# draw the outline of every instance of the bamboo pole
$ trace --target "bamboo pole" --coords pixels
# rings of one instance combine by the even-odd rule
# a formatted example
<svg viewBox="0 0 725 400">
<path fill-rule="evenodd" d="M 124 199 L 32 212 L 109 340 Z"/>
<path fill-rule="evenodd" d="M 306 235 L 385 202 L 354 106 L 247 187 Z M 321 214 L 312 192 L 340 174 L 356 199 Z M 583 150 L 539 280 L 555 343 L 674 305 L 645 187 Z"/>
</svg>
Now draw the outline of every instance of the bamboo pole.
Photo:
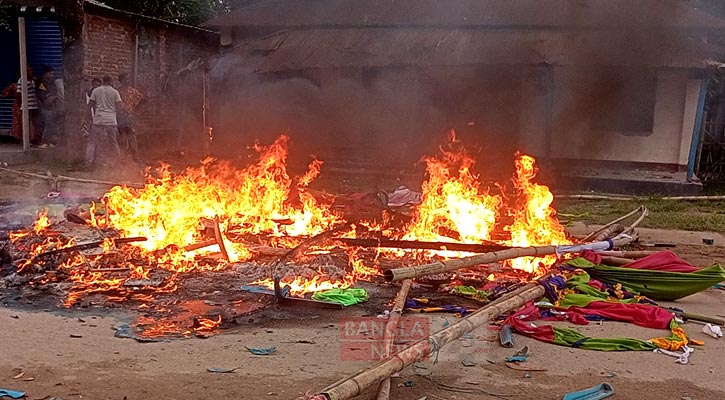
<svg viewBox="0 0 725 400">
<path fill-rule="evenodd" d="M 619 257 L 633 259 L 639 259 L 658 253 L 658 251 L 600 251 L 596 253 L 602 256 L 615 257 Z"/>
<path fill-rule="evenodd" d="M 536 283 L 530 283 L 517 290 L 491 302 L 458 322 L 429 336 L 428 339 L 419 341 L 375 365 L 358 372 L 331 385 L 321 391 L 320 395 L 311 397 L 312 399 L 345 400 L 353 398 L 392 374 L 400 371 L 415 362 L 439 350 L 444 346 L 480 326 L 489 322 L 502 314 L 513 310 L 539 298 L 545 294 L 544 288 Z"/>
<path fill-rule="evenodd" d="M 613 266 L 621 266 L 634 262 L 634 260 L 626 258 L 609 256 L 602 256 L 602 262 L 600 262 L 604 265 Z"/>
<path fill-rule="evenodd" d="M 412 280 L 407 279 L 403 281 L 400 289 L 395 299 L 393 307 L 388 319 L 385 329 L 383 341 L 384 341 L 384 351 L 383 356 L 386 358 L 390 357 L 392 351 L 397 327 L 399 319 L 405 306 L 406 299 L 412 285 Z M 388 400 L 390 395 L 391 380 L 389 376 L 380 382 L 376 399 L 379 400 Z"/>
<path fill-rule="evenodd" d="M 541 256 L 566 253 L 579 252 L 579 250 L 563 250 L 558 246 L 535 246 L 523 248 L 514 248 L 500 251 L 481 254 L 457 259 L 447 260 L 411 267 L 392 269 L 384 271 L 384 276 L 387 281 L 397 281 L 416 278 L 427 275 L 440 273 L 478 265 L 491 263 L 504 260 L 522 257 L 541 257 Z M 613 240 L 613 247 L 619 247 L 631 243 L 635 237 L 625 236 Z"/>
<path fill-rule="evenodd" d="M 641 201 L 643 197 L 609 195 L 599 195 L 577 194 L 558 194 L 555 198 L 560 199 L 587 200 L 600 200 L 623 201 Z M 725 196 L 721 195 L 715 195 L 713 196 L 674 196 L 656 197 L 657 200 L 674 201 L 721 201 L 725 200 Z"/>
<path fill-rule="evenodd" d="M 72 177 L 61 175 L 54 175 L 49 172 L 45 175 L 21 171 L 19 171 L 4 167 L 0 167 L 0 171 L 9 172 L 23 176 L 42 179 L 50 181 L 56 186 L 58 182 L 65 181 L 103 185 L 118 186 L 125 186 L 138 188 L 142 188 L 145 186 L 140 183 L 123 183 L 106 181 Z"/>
<path fill-rule="evenodd" d="M 625 227 L 618 223 L 612 225 L 605 229 L 600 231 L 592 240 L 595 241 L 600 241 L 605 240 L 608 238 L 613 237 L 620 233 L 624 231 Z"/>
<path fill-rule="evenodd" d="M 384 238 L 338 238 L 334 241 L 350 246 L 370 248 L 421 249 L 459 251 L 464 252 L 481 253 L 506 249 L 511 247 L 491 242 L 487 242 L 479 244 L 418 241 L 396 240 Z"/>
<path fill-rule="evenodd" d="M 592 232 L 581 240 L 581 242 L 586 242 L 591 240 L 595 237 L 597 237 L 599 233 L 620 222 L 628 218 L 633 216 L 639 212 L 644 214 L 644 210 L 646 210 L 645 206 L 641 206 L 627 214 L 616 219 L 604 225 L 598 229 Z"/>
</svg>

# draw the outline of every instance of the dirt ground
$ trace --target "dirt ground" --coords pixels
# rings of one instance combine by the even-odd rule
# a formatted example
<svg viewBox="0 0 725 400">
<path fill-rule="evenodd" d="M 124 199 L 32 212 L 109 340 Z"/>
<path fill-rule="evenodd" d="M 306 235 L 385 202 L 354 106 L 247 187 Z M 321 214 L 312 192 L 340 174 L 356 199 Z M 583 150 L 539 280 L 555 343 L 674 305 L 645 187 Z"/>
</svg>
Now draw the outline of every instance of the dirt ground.
<svg viewBox="0 0 725 400">
<path fill-rule="evenodd" d="M 238 328 L 207 339 L 196 338 L 152 343 L 143 343 L 114 337 L 113 327 L 129 318 L 123 311 L 93 310 L 73 311 L 53 309 L 39 310 L 4 306 L 0 310 L 0 388 L 27 391 L 29 399 L 178 399 L 293 399 L 321 388 L 372 363 L 364 361 L 342 361 L 340 351 L 340 318 L 372 315 L 383 310 L 383 299 L 373 305 L 350 307 L 342 311 L 304 312 L 280 311 L 280 317 L 253 319 Z M 701 333 L 701 325 L 689 321 L 684 327 L 691 338 L 705 340 L 705 345 L 694 352 L 688 365 L 676 365 L 673 358 L 648 352 L 600 352 L 566 348 L 515 335 L 515 349 L 502 349 L 495 340 L 496 333 L 484 327 L 442 349 L 439 354 L 413 370 L 409 368 L 393 379 L 392 399 L 561 399 L 565 393 L 608 382 L 615 387 L 615 399 L 725 399 L 725 372 L 722 362 L 725 344 Z M 698 265 L 707 265 L 725 260 L 725 242 L 718 233 L 669 231 L 649 229 L 640 232 L 647 242 L 675 242 L 678 255 Z M 689 312 L 713 316 L 725 317 L 725 291 L 711 289 L 673 303 Z M 576 327 L 584 333 L 599 337 L 627 336 L 645 339 L 668 334 L 617 322 L 604 322 Z M 0 199 L 14 199 L 21 193 L 34 201 L 41 201 L 48 188 L 44 182 L 0 175 Z M 529 363 L 547 370 L 527 372 L 506 368 L 504 359 L 523 346 L 529 346 Z M 63 194 L 83 197 L 101 194 L 104 188 L 68 183 Z M 457 320 L 451 314 L 426 314 L 433 332 Z M 268 356 L 254 356 L 245 347 L 276 347 L 278 352 Z M 398 289 L 393 286 L 385 286 L 376 291 L 377 296 L 390 300 Z M 590 231 L 591 227 L 576 224 L 570 228 L 574 234 Z M 231 373 L 210 373 L 207 368 L 239 368 Z M 702 245 L 702 237 L 716 239 L 713 246 Z M 426 292 L 419 288 L 410 296 L 423 296 Z M 366 393 L 361 399 L 374 399 L 373 393 Z"/>
</svg>

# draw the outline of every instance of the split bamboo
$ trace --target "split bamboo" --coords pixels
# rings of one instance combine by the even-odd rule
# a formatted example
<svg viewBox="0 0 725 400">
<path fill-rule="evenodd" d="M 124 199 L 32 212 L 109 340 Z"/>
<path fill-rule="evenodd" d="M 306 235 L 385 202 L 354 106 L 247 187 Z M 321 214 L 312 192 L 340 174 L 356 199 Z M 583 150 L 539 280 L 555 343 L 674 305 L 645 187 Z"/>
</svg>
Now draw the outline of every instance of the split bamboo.
<svg viewBox="0 0 725 400">
<path fill-rule="evenodd" d="M 386 359 L 391 355 L 395 338 L 395 333 L 397 329 L 398 322 L 404 308 L 408 294 L 412 285 L 412 280 L 404 280 L 400 289 L 394 301 L 394 304 L 386 324 L 383 341 L 384 351 L 383 355 Z M 389 376 L 380 382 L 378 389 L 377 400 L 388 400 L 390 395 L 391 380 Z"/>
<path fill-rule="evenodd" d="M 417 342 L 394 355 L 373 366 L 341 380 L 329 386 L 321 391 L 320 396 L 313 396 L 314 400 L 323 397 L 329 400 L 348 400 L 360 394 L 380 381 L 439 350 L 444 346 L 478 327 L 488 323 L 500 315 L 518 308 L 529 302 L 541 298 L 545 293 L 543 287 L 536 283 L 530 283 L 482 307 L 477 311 L 444 329 L 430 335 L 428 339 Z"/>
<path fill-rule="evenodd" d="M 504 260 L 522 257 L 538 257 L 556 254 L 562 250 L 558 246 L 533 246 L 535 247 L 517 248 L 481 254 L 463 258 L 442 261 L 411 267 L 392 269 L 384 271 L 384 276 L 387 281 L 397 281 L 416 278 L 423 276 L 456 270 L 462 268 L 472 267 L 476 265 L 487 264 Z M 619 247 L 631 243 L 636 237 L 624 236 L 613 240 L 614 247 Z"/>
</svg>

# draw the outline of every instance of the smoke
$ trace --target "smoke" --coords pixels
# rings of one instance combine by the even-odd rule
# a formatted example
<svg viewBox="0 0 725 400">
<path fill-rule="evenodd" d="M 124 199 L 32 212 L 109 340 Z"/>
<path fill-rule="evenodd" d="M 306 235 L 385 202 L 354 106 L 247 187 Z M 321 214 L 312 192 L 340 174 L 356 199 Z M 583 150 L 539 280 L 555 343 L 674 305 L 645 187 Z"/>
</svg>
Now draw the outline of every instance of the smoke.
<svg viewBox="0 0 725 400">
<path fill-rule="evenodd" d="M 610 160 L 624 157 L 616 153 L 629 142 L 621 138 L 654 135 L 654 104 L 661 74 L 655 69 L 682 62 L 678 55 L 689 45 L 681 28 L 675 28 L 685 17 L 673 13 L 669 2 L 658 7 L 619 1 L 611 7 L 593 2 L 570 1 L 564 3 L 565 29 L 512 29 L 512 35 L 536 33 L 537 40 L 510 42 L 527 49 L 511 49 L 512 54 L 538 53 L 516 65 L 497 62 L 443 66 L 416 65 L 372 68 L 354 67 L 309 68 L 298 71 L 258 73 L 265 56 L 255 60 L 232 52 L 217 59 L 212 68 L 212 115 L 217 151 L 227 155 L 244 154 L 244 146 L 258 140 L 267 144 L 282 132 L 291 136 L 291 161 L 304 163 L 312 153 L 329 163 L 393 169 L 410 167 L 424 155 L 432 153 L 445 140 L 450 129 L 455 129 L 462 141 L 478 149 L 479 171 L 486 177 L 510 177 L 515 150 L 520 149 L 542 157 Z M 471 2 L 454 2 L 458 7 L 427 1 L 424 7 L 433 7 L 429 15 L 439 15 L 447 21 L 460 21 Z M 434 17 L 421 17 L 422 7 L 417 14 L 426 24 L 435 25 Z M 532 106 L 529 97 L 549 97 Z M 521 131 L 538 125 L 537 132 L 529 135 Z M 629 155 L 648 150 L 626 148 Z M 532 69 L 539 83 L 531 85 Z M 336 19 L 337 9 L 330 12 L 330 20 Z M 538 94 L 527 91 L 538 85 Z"/>
<path fill-rule="evenodd" d="M 216 141 L 215 151 L 227 157 L 244 154 L 244 146 L 257 141 L 267 144 L 282 132 L 291 136 L 290 163 L 306 163 L 312 153 L 330 165 L 353 167 L 367 166 L 393 171 L 411 168 L 427 154 L 432 154 L 447 140 L 449 130 L 455 129 L 460 140 L 478 150 L 486 173 L 498 173 L 499 169 L 490 167 L 491 159 L 512 164 L 515 145 L 510 136 L 518 127 L 518 91 L 509 89 L 518 85 L 518 74 L 480 68 L 471 70 L 439 68 L 381 68 L 356 71 L 328 69 L 286 74 L 260 74 L 255 72 L 253 63 L 243 61 L 239 55 L 229 54 L 217 60 L 210 71 L 212 117 Z"/>
</svg>

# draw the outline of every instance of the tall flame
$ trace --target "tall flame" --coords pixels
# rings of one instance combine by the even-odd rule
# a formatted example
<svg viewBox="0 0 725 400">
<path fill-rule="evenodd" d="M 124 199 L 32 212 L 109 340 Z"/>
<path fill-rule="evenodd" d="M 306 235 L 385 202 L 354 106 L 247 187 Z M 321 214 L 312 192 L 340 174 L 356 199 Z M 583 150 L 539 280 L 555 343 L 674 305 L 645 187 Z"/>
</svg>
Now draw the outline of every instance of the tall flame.
<svg viewBox="0 0 725 400">
<path fill-rule="evenodd" d="M 498 209 L 501 202 L 500 196 L 489 195 L 487 191 L 480 189 L 479 177 L 471 171 L 476 161 L 461 147 L 456 149 L 455 133 L 451 130 L 451 141 L 447 148 L 441 148 L 441 155 L 437 157 L 429 157 L 425 158 L 427 177 L 422 186 L 422 202 L 404 236 L 408 240 L 449 241 L 479 243 L 483 240 L 488 240 L 498 218 Z"/>
<path fill-rule="evenodd" d="M 263 232 L 275 236 L 291 236 L 312 235 L 322 232 L 338 221 L 339 217 L 332 213 L 328 205 L 321 204 L 311 195 L 301 190 L 294 191 L 298 198 L 291 198 L 292 178 L 287 174 L 286 165 L 288 138 L 282 135 L 269 147 L 255 146 L 259 156 L 257 162 L 242 169 L 236 169 L 228 162 L 218 162 L 213 159 L 205 159 L 200 168 L 188 168 L 181 174 L 173 174 L 167 164 L 156 170 L 157 178 L 148 174 L 147 184 L 141 189 L 116 186 L 105 195 L 109 226 L 117 229 L 129 236 L 144 236 L 150 240 L 138 244 L 148 251 L 161 249 L 171 245 L 182 247 L 193 244 L 200 240 L 198 234 L 200 221 L 218 219 L 224 229 L 234 229 L 238 233 L 258 234 Z M 225 242 L 234 261 L 250 257 L 249 251 L 242 246 L 229 242 Z M 307 186 L 319 172 L 321 162 L 313 161 L 308 172 L 299 179 L 300 186 Z M 277 224 L 279 220 L 290 221 L 284 225 Z M 194 255 L 188 252 L 184 257 L 188 258 Z"/>
<path fill-rule="evenodd" d="M 518 154 L 515 162 L 516 170 L 513 180 L 514 187 L 519 198 L 519 206 L 510 211 L 514 221 L 508 228 L 511 234 L 510 245 L 520 247 L 543 245 L 557 245 L 569 243 L 567 239 L 563 228 L 556 218 L 556 210 L 550 206 L 555 198 L 547 186 L 534 183 L 533 180 L 538 171 L 532 156 Z M 512 267 L 534 272 L 537 267 L 537 259 L 530 257 L 525 257 L 511 260 Z M 556 256 L 548 256 L 538 261 L 546 265 L 550 265 L 556 260 Z"/>
</svg>

